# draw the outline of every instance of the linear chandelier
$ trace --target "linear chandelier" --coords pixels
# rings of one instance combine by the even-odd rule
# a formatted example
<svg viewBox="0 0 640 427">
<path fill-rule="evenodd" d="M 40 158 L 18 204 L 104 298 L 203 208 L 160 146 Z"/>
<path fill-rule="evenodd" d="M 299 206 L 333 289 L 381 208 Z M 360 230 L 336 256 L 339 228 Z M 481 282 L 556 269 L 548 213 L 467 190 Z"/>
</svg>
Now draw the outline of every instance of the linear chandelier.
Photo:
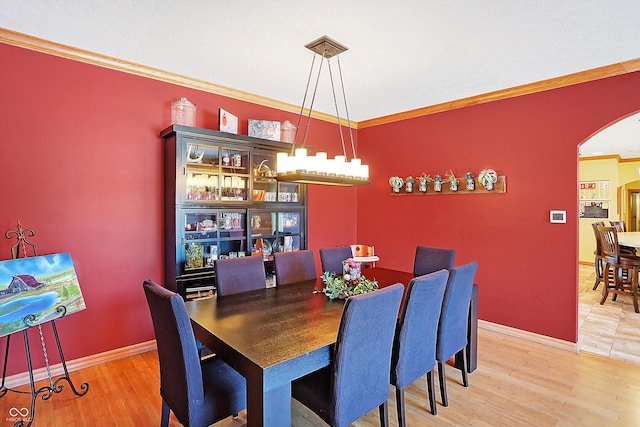
<svg viewBox="0 0 640 427">
<path fill-rule="evenodd" d="M 309 106 L 301 145 L 297 149 L 294 143 L 290 154 L 284 153 L 277 153 L 277 181 L 340 186 L 347 186 L 366 185 L 370 183 L 368 165 L 364 165 L 356 155 L 355 147 L 340 65 L 339 54 L 349 49 L 326 35 L 309 43 L 305 47 L 312 50 L 314 54 L 296 130 L 296 141 L 301 124 L 305 107 L 309 93 L 310 86 L 317 54 L 321 58 L 317 73 L 314 87 Z M 337 155 L 332 159 L 328 158 L 326 152 L 319 152 L 314 155 L 309 155 L 304 147 L 323 63 L 326 58 L 328 67 L 339 132 L 342 145 L 342 155 Z M 330 59 L 335 56 L 337 61 L 340 82 L 353 157 L 348 160 L 345 142 L 339 110 Z"/>
</svg>

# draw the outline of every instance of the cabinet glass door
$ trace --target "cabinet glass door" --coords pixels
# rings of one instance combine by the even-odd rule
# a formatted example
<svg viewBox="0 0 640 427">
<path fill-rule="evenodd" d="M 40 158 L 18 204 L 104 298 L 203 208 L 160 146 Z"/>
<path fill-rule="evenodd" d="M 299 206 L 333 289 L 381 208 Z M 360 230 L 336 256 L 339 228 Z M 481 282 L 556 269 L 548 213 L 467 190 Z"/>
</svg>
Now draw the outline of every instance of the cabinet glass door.
<svg viewBox="0 0 640 427">
<path fill-rule="evenodd" d="M 246 224 L 246 210 L 239 210 L 237 211 L 221 211 L 218 215 L 219 241 L 218 251 L 220 258 L 230 258 L 241 257 L 247 255 L 247 249 L 246 245 L 247 241 Z"/>
<path fill-rule="evenodd" d="M 286 203 L 303 203 L 302 185 L 297 183 L 281 182 L 278 186 L 278 201 Z"/>
<path fill-rule="evenodd" d="M 300 250 L 305 248 L 304 240 L 304 217 L 301 211 L 290 211 L 266 210 L 251 210 L 250 215 L 251 237 L 251 252 L 261 254 L 265 260 L 271 259 L 274 252 L 283 252 Z"/>
<path fill-rule="evenodd" d="M 186 147 L 185 158 L 186 186 L 185 184 L 186 192 L 185 197 L 187 201 L 211 201 L 220 200 L 219 190 L 220 186 L 219 161 L 219 151 L 218 147 L 198 144 L 187 140 Z"/>
<path fill-rule="evenodd" d="M 214 212 L 210 212 L 192 210 L 184 212 L 184 269 L 186 273 L 195 270 L 213 266 L 213 262 L 218 256 L 218 246 L 217 242 L 218 238 L 218 215 Z"/>
<path fill-rule="evenodd" d="M 277 181 L 275 180 L 276 172 L 276 158 L 275 154 L 255 151 L 254 154 L 254 165 L 253 192 L 252 197 L 254 202 L 277 202 Z"/>
<path fill-rule="evenodd" d="M 221 148 L 221 200 L 226 201 L 248 201 L 248 192 L 250 188 L 249 182 L 250 174 L 250 151 L 225 147 Z"/>
</svg>

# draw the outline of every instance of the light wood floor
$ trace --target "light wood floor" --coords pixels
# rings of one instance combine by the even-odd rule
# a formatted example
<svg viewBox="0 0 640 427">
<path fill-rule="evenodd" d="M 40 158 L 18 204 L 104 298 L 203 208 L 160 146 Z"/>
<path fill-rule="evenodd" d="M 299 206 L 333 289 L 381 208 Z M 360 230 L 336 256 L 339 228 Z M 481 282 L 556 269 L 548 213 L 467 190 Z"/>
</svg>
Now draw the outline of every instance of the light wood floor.
<svg viewBox="0 0 640 427">
<path fill-rule="evenodd" d="M 408 388 L 405 395 L 408 407 L 408 426 L 434 425 L 439 426 L 634 426 L 640 425 L 640 366 L 584 352 L 578 354 L 480 329 L 479 340 L 479 367 L 470 377 L 470 388 L 460 386 L 459 372 L 452 368 L 447 369 L 450 406 L 445 408 L 438 404 L 438 416 L 432 416 L 427 411 L 425 380 L 419 380 Z M 138 426 L 158 426 L 160 417 L 159 383 L 157 353 L 154 351 L 71 373 L 74 383 L 88 382 L 91 386 L 86 396 L 77 399 L 68 389 L 46 401 L 37 401 L 34 426 Z M 29 396 L 12 393 L 0 399 L 0 425 L 4 425 L 11 407 L 21 408 L 29 405 Z M 324 426 L 320 419 L 293 400 L 293 426 Z M 362 427 L 378 425 L 378 411 L 372 411 L 353 425 Z M 397 426 L 394 392 L 389 389 L 390 426 Z M 238 420 L 225 419 L 217 426 L 243 426 L 246 421 L 246 413 L 241 413 Z M 177 421 L 172 417 L 171 426 L 178 426 Z"/>
<path fill-rule="evenodd" d="M 603 284 L 600 284 L 597 290 L 592 290 L 595 279 L 594 266 L 579 265 L 579 310 L 578 320 L 579 334 L 578 341 L 581 351 L 587 351 L 616 359 L 625 360 L 640 365 L 640 314 L 634 312 L 631 296 L 618 296 L 617 300 L 613 302 L 611 293 L 603 305 L 599 304 L 602 293 Z"/>
</svg>

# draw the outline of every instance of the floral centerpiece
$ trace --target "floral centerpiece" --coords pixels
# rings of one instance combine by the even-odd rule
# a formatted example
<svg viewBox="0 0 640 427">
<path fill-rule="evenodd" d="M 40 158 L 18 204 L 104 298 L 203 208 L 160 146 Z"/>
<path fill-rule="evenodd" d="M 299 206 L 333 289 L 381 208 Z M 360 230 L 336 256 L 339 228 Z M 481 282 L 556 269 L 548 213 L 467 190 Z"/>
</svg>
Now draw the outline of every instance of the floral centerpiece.
<svg viewBox="0 0 640 427">
<path fill-rule="evenodd" d="M 329 272 L 324 272 L 321 277 L 323 281 L 324 287 L 321 292 L 331 299 L 346 299 L 351 296 L 371 292 L 379 288 L 376 280 L 369 280 L 363 274 L 358 278 L 352 279 L 350 274 L 337 275 Z"/>
</svg>

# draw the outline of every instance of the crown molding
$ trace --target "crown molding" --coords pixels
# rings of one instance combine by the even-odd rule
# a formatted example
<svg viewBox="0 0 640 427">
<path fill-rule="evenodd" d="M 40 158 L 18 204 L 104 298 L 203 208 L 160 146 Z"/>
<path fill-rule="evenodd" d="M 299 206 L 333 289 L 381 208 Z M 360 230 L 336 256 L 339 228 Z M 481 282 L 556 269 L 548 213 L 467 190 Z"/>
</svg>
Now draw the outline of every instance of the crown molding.
<svg viewBox="0 0 640 427">
<path fill-rule="evenodd" d="M 103 67 L 194 89 L 289 112 L 299 114 L 300 107 L 292 104 L 279 101 L 257 95 L 150 67 L 124 60 L 73 47 L 2 28 L 0 28 L 0 42 L 6 44 Z M 351 121 L 351 127 L 355 129 L 370 127 L 485 103 L 544 91 L 596 80 L 640 71 L 640 58 L 606 66 L 528 84 L 452 101 L 368 120 L 357 122 Z M 337 118 L 329 114 L 313 111 L 311 117 L 328 122 L 337 123 Z M 341 119 L 341 124 L 348 125 L 346 119 Z M 309 113 L 305 108 L 304 115 Z"/>
<path fill-rule="evenodd" d="M 359 128 L 365 128 L 438 113 L 465 107 L 521 96 L 601 79 L 635 72 L 640 70 L 640 58 L 592 69 L 536 82 L 465 98 L 399 113 L 359 122 Z"/>
<path fill-rule="evenodd" d="M 622 158 L 617 154 L 609 154 L 611 155 L 593 156 L 589 156 L 579 157 L 579 161 L 605 160 L 611 159 L 615 160 L 619 163 L 636 162 L 640 162 L 640 158 Z"/>
<path fill-rule="evenodd" d="M 293 113 L 300 114 L 300 106 L 275 100 L 246 92 L 150 67 L 86 50 L 58 43 L 6 29 L 0 27 L 0 42 L 10 45 L 64 58 L 157 80 L 222 96 Z M 329 122 L 337 123 L 337 119 L 334 115 L 313 111 L 310 117 Z M 357 123 L 351 122 L 352 128 L 357 128 Z M 308 109 L 304 109 L 303 114 L 308 116 Z M 341 120 L 342 124 L 347 125 L 347 120 Z"/>
</svg>

